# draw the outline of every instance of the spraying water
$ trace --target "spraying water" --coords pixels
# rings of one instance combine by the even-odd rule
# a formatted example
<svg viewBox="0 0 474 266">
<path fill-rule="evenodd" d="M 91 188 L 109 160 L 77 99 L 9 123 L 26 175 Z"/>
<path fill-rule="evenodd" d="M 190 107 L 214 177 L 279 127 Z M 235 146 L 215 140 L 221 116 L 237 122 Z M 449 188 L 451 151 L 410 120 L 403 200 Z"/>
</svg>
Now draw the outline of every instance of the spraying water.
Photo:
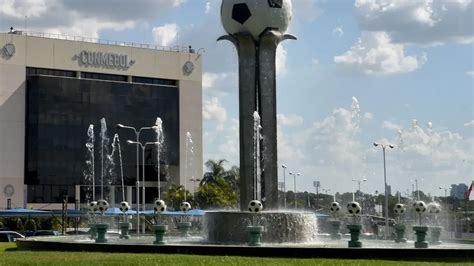
<svg viewBox="0 0 474 266">
<path fill-rule="evenodd" d="M 160 173 L 160 155 L 162 146 L 164 142 L 164 138 L 161 118 L 158 117 L 156 120 L 155 125 L 156 138 L 157 146 L 157 179 L 158 199 L 161 199 L 161 192 Z"/>
<path fill-rule="evenodd" d="M 122 201 L 125 201 L 125 191 L 123 173 L 123 168 L 122 159 L 120 142 L 118 134 L 115 134 L 113 140 L 112 146 L 113 148 L 110 158 L 113 160 L 115 152 L 119 151 L 118 152 L 119 161 L 120 171 L 121 182 L 122 192 Z"/>
<path fill-rule="evenodd" d="M 91 124 L 88 129 L 87 133 L 88 139 L 85 145 L 87 149 L 87 153 L 88 155 L 86 161 L 86 169 L 83 173 L 86 183 L 87 184 L 91 184 L 92 192 L 92 200 L 95 201 L 95 169 L 94 144 L 95 140 L 94 133 L 94 125 Z M 89 187 L 88 189 L 87 187 L 89 193 L 86 194 L 86 199 L 89 201 L 91 198 L 89 194 L 91 192 Z"/>
<path fill-rule="evenodd" d="M 360 116 L 361 112 L 360 107 L 358 99 L 354 96 L 352 97 L 351 112 L 351 117 L 352 121 L 356 128 L 357 128 L 360 122 L 361 114 Z"/>
<path fill-rule="evenodd" d="M 185 149 L 186 147 L 185 156 L 185 172 L 184 177 L 185 175 L 184 188 L 184 201 L 186 201 L 186 189 L 188 169 L 188 164 L 192 165 L 192 160 L 194 152 L 194 148 L 193 143 L 192 136 L 190 132 L 187 132 L 186 135 L 186 140 Z"/>
<path fill-rule="evenodd" d="M 105 182 L 110 184 L 110 180 L 106 177 L 113 171 L 113 161 L 108 154 L 110 140 L 107 135 L 107 127 L 105 118 L 100 119 L 101 126 L 101 130 L 100 134 L 101 142 L 101 148 L 100 152 L 101 158 L 101 199 L 104 199 L 104 180 L 107 179 Z"/>
<path fill-rule="evenodd" d="M 260 186 L 259 186 L 261 178 L 261 166 L 260 164 L 261 160 L 261 155 L 260 142 L 262 137 L 261 134 L 261 120 L 259 115 L 257 111 L 256 110 L 253 114 L 254 122 L 254 157 L 253 155 L 254 161 L 254 173 L 253 188 L 254 198 L 255 200 L 259 200 L 258 195 L 260 190 Z"/>
</svg>

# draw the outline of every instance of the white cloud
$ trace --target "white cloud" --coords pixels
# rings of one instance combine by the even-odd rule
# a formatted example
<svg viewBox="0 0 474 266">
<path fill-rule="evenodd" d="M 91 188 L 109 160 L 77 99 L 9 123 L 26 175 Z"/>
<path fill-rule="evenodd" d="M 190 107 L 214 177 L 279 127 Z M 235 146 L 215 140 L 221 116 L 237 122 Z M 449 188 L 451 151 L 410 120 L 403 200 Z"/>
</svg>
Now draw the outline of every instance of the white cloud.
<svg viewBox="0 0 474 266">
<path fill-rule="evenodd" d="M 281 75 L 283 76 L 287 74 L 287 51 L 283 45 L 279 45 L 281 46 L 278 46 L 276 54 L 276 73 L 277 75 Z"/>
<path fill-rule="evenodd" d="M 413 43 L 426 45 L 430 45 L 451 42 L 455 42 L 464 43 L 473 41 L 473 0 L 451 0 L 447 1 L 417 0 L 410 1 L 406 0 L 399 1 L 379 0 L 356 0 L 354 12 L 359 25 L 362 30 L 371 31 L 384 31 L 388 33 L 394 43 Z"/>
<path fill-rule="evenodd" d="M 363 32 L 357 43 L 347 51 L 341 55 L 335 56 L 334 60 L 337 65 L 348 71 L 356 73 L 362 73 L 368 75 L 379 75 L 405 73 L 414 71 L 426 62 L 426 55 L 423 55 L 419 58 L 405 55 L 403 44 L 396 44 L 392 43 L 389 36 L 384 32 Z"/>
<path fill-rule="evenodd" d="M 304 121 L 303 117 L 300 116 L 295 114 L 291 114 L 287 115 L 283 114 L 278 114 L 277 117 L 278 124 L 282 126 L 298 126 L 302 125 Z"/>
<path fill-rule="evenodd" d="M 29 31 L 34 31 L 52 33 L 67 35 L 77 35 L 86 37 L 99 38 L 99 32 L 103 30 L 113 30 L 118 31 L 133 28 L 151 18 L 155 17 L 171 8 L 177 8 L 187 1 L 183 0 L 140 0 L 136 1 L 116 0 L 112 3 L 108 1 L 83 0 L 79 1 L 55 0 L 24 0 L 20 1 L 8 0 L 0 0 L 0 27 L 5 28 L 12 26 L 16 29 L 23 29 L 26 23 Z"/>
<path fill-rule="evenodd" d="M 211 2 L 207 1 L 209 2 L 206 2 L 205 9 L 205 14 L 209 14 L 212 10 L 212 6 Z"/>
<path fill-rule="evenodd" d="M 175 43 L 178 35 L 178 32 L 179 28 L 177 24 L 165 24 L 165 25 L 158 27 L 153 27 L 152 32 L 155 43 L 162 46 L 169 46 Z"/>
<path fill-rule="evenodd" d="M 344 35 L 344 31 L 342 26 L 338 26 L 340 27 L 335 27 L 337 28 L 333 29 L 333 35 L 340 37 L 342 37 Z"/>
<path fill-rule="evenodd" d="M 467 71 L 466 74 L 467 75 L 471 77 L 474 77 L 474 70 L 470 70 L 472 71 Z"/>
<path fill-rule="evenodd" d="M 463 124 L 465 125 L 463 126 L 468 127 L 474 127 L 474 120 L 472 120 Z"/>
<path fill-rule="evenodd" d="M 223 125 L 227 120 L 227 111 L 222 105 L 218 97 L 214 97 L 209 100 L 204 100 L 203 109 L 203 118 L 206 120 L 213 120 L 217 122 L 218 124 L 217 128 L 218 130 L 222 130 L 223 129 Z"/>
<path fill-rule="evenodd" d="M 296 1 L 292 2 L 293 7 L 294 17 L 298 17 L 310 22 L 314 21 L 315 20 L 320 17 L 323 12 L 317 5 L 319 1 L 320 0 L 300 0 Z"/>
</svg>

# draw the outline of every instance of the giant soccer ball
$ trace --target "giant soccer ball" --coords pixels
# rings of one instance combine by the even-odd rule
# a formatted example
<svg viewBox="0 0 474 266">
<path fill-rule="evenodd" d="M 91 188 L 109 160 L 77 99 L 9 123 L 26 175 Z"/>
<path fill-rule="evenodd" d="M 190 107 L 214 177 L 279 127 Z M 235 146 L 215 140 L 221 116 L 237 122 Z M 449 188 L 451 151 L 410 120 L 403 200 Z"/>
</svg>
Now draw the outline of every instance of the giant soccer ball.
<svg viewBox="0 0 474 266">
<path fill-rule="evenodd" d="M 119 208 L 121 212 L 125 214 L 125 213 L 129 211 L 130 207 L 128 202 L 124 201 L 120 203 L 120 208 Z"/>
<path fill-rule="evenodd" d="M 292 17 L 292 5 L 291 0 L 223 0 L 221 7 L 221 18 L 222 24 L 226 32 L 232 35 L 241 32 L 249 32 L 255 40 L 268 28 L 274 29 L 282 33 L 286 32 L 287 29 Z"/>
<path fill-rule="evenodd" d="M 441 206 L 437 203 L 432 202 L 427 205 L 427 209 L 430 214 L 439 214 L 441 211 Z"/>
<path fill-rule="evenodd" d="M 165 211 L 166 211 L 167 206 L 166 205 L 164 201 L 162 200 L 156 200 L 154 204 L 154 209 L 155 213 L 159 214 Z"/>
<path fill-rule="evenodd" d="M 180 205 L 180 210 L 184 212 L 186 212 L 190 210 L 191 208 L 191 204 L 187 202 L 182 202 Z"/>
<path fill-rule="evenodd" d="M 341 210 L 340 204 L 337 202 L 332 202 L 330 208 L 331 213 L 336 214 L 340 212 Z"/>
<path fill-rule="evenodd" d="M 97 207 L 99 212 L 103 213 L 107 211 L 109 207 L 109 203 L 105 200 L 102 199 L 102 200 L 97 201 Z"/>
<path fill-rule="evenodd" d="M 426 212 L 427 208 L 427 204 L 426 206 L 425 202 L 421 201 L 415 201 L 413 204 L 413 208 L 414 208 L 416 212 L 420 214 Z"/>
<path fill-rule="evenodd" d="M 97 201 L 94 201 L 90 202 L 88 207 L 90 212 L 92 212 L 93 213 L 98 211 Z"/>
<path fill-rule="evenodd" d="M 262 211 L 263 207 L 262 203 L 260 201 L 256 200 L 249 201 L 248 208 L 251 213 L 257 213 Z"/>
<path fill-rule="evenodd" d="M 349 202 L 347 205 L 347 210 L 349 214 L 354 215 L 359 215 L 361 212 L 361 208 L 358 202 Z"/>
<path fill-rule="evenodd" d="M 404 214 L 406 212 L 406 208 L 404 204 L 398 203 L 394 206 L 393 210 L 395 214 L 400 215 Z"/>
</svg>

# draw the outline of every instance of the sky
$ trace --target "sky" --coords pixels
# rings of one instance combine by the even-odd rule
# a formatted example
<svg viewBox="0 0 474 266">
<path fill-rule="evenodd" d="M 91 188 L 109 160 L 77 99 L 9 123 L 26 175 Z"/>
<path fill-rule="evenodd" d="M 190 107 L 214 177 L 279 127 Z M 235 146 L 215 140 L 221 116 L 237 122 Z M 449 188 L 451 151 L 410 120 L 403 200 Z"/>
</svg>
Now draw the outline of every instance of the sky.
<svg viewBox="0 0 474 266">
<path fill-rule="evenodd" d="M 289 171 L 301 173 L 297 180 L 297 190 L 314 192 L 313 181 L 320 181 L 322 189 L 328 193 L 352 191 L 357 188 L 357 180 L 368 179 L 360 185 L 363 192 L 384 191 L 382 148 L 373 146 L 374 142 L 396 145 L 394 149 L 386 148 L 387 182 L 394 192 L 409 193 L 416 178 L 420 189 L 432 195 L 444 195 L 444 189 L 452 184 L 469 183 L 474 179 L 474 67 L 473 0 L 293 0 L 293 18 L 287 32 L 296 36 L 298 41 L 285 41 L 277 50 L 277 86 L 278 152 L 279 164 L 288 165 L 285 176 L 288 188 L 293 188 L 293 179 L 288 176 Z M 166 46 L 192 46 L 197 49 L 203 48 L 203 123 L 204 159 L 226 159 L 228 167 L 239 164 L 238 113 L 238 66 L 235 48 L 229 42 L 216 42 L 217 38 L 226 34 L 220 22 L 220 0 L 102 0 L 0 0 L 0 29 L 7 32 L 10 27 L 35 31 Z M 283 170 L 280 166 L 279 180 L 283 182 Z"/>
</svg>

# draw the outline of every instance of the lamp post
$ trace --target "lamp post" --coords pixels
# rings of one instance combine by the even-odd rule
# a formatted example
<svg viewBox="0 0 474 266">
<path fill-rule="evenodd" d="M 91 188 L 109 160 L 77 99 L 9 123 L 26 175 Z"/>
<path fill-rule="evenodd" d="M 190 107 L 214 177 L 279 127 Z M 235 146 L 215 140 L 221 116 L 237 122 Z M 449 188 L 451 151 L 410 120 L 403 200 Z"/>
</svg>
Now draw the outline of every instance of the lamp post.
<svg viewBox="0 0 474 266">
<path fill-rule="evenodd" d="M 297 209 L 297 201 L 296 186 L 296 176 L 300 176 L 302 174 L 300 173 L 296 173 L 290 172 L 289 174 L 294 176 L 294 201 L 295 209 Z"/>
<path fill-rule="evenodd" d="M 446 229 L 448 232 L 449 224 L 449 216 L 448 201 L 448 197 L 447 192 L 453 188 L 451 187 L 447 188 L 439 186 L 439 189 L 443 190 L 444 189 L 446 201 L 445 200 L 446 208 L 445 206 L 446 212 Z"/>
<path fill-rule="evenodd" d="M 143 160 L 142 169 L 142 210 L 144 211 L 146 210 L 145 193 L 145 154 L 146 146 L 149 145 L 158 145 L 161 143 L 157 142 L 147 142 L 144 144 L 135 141 L 127 140 L 127 143 L 130 144 L 136 144 L 140 147 L 142 148 L 142 156 Z M 142 228 L 142 232 L 144 235 L 146 225 L 144 221 Z"/>
<path fill-rule="evenodd" d="M 391 149 L 393 149 L 395 146 L 391 144 L 384 144 L 374 143 L 373 145 L 376 147 L 380 146 L 381 148 L 382 146 L 383 154 L 384 176 L 384 180 L 385 200 L 385 222 L 386 228 L 385 233 L 385 237 L 388 237 L 389 224 L 388 211 L 388 194 L 386 176 L 386 159 L 385 152 L 387 147 Z"/>
<path fill-rule="evenodd" d="M 128 129 L 133 130 L 136 136 L 136 144 L 137 142 L 136 149 L 136 167 L 137 165 L 136 172 L 136 178 L 137 176 L 136 185 L 136 192 L 137 212 L 137 234 L 141 231 L 139 230 L 140 226 L 139 209 L 140 204 L 139 197 L 139 189 L 140 185 L 139 176 L 140 178 L 139 171 L 139 141 L 140 135 L 143 130 L 154 129 L 156 128 L 156 126 L 150 127 L 143 127 L 137 130 L 136 128 L 129 126 L 128 126 L 121 124 L 117 124 L 117 128 L 120 129 Z"/>
<path fill-rule="evenodd" d="M 352 179 L 353 182 L 357 182 L 358 184 L 358 190 L 360 193 L 361 189 L 361 182 L 365 182 L 368 180 L 365 178 L 363 179 Z M 355 194 L 353 190 L 353 201 L 355 201 Z"/>
<path fill-rule="evenodd" d="M 281 165 L 283 169 L 283 192 L 284 202 L 284 206 L 285 210 L 287 208 L 286 195 L 286 176 L 285 174 L 287 166 L 284 164 Z"/>
</svg>

